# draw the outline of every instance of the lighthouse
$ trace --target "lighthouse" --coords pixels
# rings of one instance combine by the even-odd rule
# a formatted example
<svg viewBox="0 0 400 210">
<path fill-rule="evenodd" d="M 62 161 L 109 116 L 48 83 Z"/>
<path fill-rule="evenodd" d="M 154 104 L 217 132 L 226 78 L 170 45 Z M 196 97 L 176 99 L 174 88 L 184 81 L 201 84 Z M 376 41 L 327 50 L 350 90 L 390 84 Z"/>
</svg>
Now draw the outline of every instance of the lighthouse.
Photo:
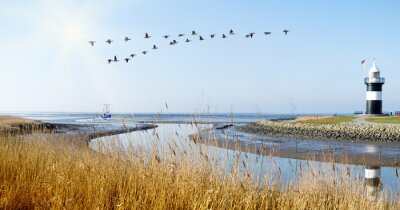
<svg viewBox="0 0 400 210">
<path fill-rule="evenodd" d="M 376 62 L 374 61 L 372 68 L 369 70 L 368 77 L 366 77 L 364 81 L 367 87 L 366 98 L 366 114 L 375 115 L 383 114 L 382 113 L 382 87 L 385 82 L 385 78 L 381 77 L 380 76 L 380 69 L 376 66 Z"/>
</svg>

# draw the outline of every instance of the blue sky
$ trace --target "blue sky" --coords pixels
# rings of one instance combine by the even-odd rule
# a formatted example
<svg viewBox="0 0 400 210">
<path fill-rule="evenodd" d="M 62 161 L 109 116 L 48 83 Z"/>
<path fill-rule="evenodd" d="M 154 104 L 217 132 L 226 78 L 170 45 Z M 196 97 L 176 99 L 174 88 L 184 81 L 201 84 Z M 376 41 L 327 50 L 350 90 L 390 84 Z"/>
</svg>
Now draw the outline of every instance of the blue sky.
<svg viewBox="0 0 400 210">
<path fill-rule="evenodd" d="M 294 103 L 297 113 L 347 113 L 365 109 L 365 89 L 360 61 L 365 58 L 369 69 L 372 64 L 372 59 L 377 57 L 377 63 L 388 83 L 383 86 L 384 111 L 400 110 L 400 99 L 397 92 L 400 88 L 400 76 L 398 65 L 400 41 L 399 37 L 400 1 L 345 0 L 331 1 L 260 0 L 256 1 L 187 1 L 181 0 L 159 1 L 117 1 L 39 0 L 35 1 L 4 1 L 0 10 L 1 39 L 0 62 L 0 111 L 55 111 L 59 112 L 100 111 L 104 103 L 110 103 L 113 112 L 157 112 L 163 109 L 166 101 L 169 106 L 169 112 L 245 112 L 290 113 Z M 161 36 L 167 34 L 175 36 L 180 33 L 189 34 L 193 29 L 203 35 L 227 33 L 232 27 L 238 35 L 224 39 L 206 40 L 202 42 L 195 40 L 188 44 L 177 38 L 180 43 L 171 47 Z M 122 62 L 108 65 L 106 60 L 115 55 L 121 59 L 132 53 L 138 54 L 144 50 L 149 50 L 149 55 L 139 55 L 129 65 Z M 257 32 L 253 40 L 243 38 L 247 32 Z M 97 40 L 96 46 L 92 47 L 88 44 L 88 40 Z M 152 39 L 143 39 L 145 31 L 151 34 Z M 109 38 L 115 41 L 111 46 L 103 42 Z M 272 37 L 262 35 L 263 31 L 272 31 Z M 155 51 L 149 49 L 155 43 L 161 48 Z M 283 28 L 291 32 L 285 37 L 282 33 Z M 124 44 L 125 35 L 133 39 Z"/>
</svg>

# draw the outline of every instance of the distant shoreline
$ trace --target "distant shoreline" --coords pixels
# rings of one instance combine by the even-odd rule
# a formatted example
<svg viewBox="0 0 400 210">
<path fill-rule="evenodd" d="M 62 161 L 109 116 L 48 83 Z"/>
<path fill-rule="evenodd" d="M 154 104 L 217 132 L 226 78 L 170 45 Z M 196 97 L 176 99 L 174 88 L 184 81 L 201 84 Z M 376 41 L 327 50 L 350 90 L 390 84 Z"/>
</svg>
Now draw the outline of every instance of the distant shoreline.
<svg viewBox="0 0 400 210">
<path fill-rule="evenodd" d="M 0 116 L 0 132 L 9 135 L 27 135 L 35 133 L 51 134 L 58 138 L 63 137 L 73 139 L 79 139 L 80 142 L 87 145 L 92 139 L 108 136 L 115 135 L 137 131 L 150 129 L 154 129 L 158 125 L 141 123 L 120 123 L 116 122 L 106 123 L 91 123 L 87 122 L 83 123 L 63 122 L 44 122 L 37 120 L 32 120 L 8 115 L 6 116 Z"/>
</svg>

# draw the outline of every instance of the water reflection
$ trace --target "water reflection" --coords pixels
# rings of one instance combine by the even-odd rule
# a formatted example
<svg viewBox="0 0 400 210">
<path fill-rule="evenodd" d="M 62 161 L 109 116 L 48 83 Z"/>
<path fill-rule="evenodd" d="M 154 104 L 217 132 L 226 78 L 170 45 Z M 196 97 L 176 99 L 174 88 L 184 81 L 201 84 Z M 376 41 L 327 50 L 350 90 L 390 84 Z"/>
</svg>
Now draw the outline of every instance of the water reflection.
<svg viewBox="0 0 400 210">
<path fill-rule="evenodd" d="M 379 146 L 373 145 L 366 145 L 365 148 L 365 152 L 368 153 L 379 153 L 381 148 Z"/>
<path fill-rule="evenodd" d="M 354 165 L 342 163 L 324 162 L 275 157 L 238 150 L 230 149 L 207 145 L 202 145 L 191 140 L 188 136 L 203 129 L 209 129 L 211 125 L 198 125 L 199 127 L 188 124 L 159 124 L 158 128 L 151 130 L 100 138 L 91 142 L 91 147 L 99 151 L 106 152 L 108 151 L 103 149 L 117 142 L 124 148 L 128 148 L 133 151 L 138 152 L 150 158 L 156 152 L 161 158 L 165 160 L 171 157 L 171 153 L 174 153 L 176 159 L 185 158 L 195 162 L 196 158 L 208 159 L 212 166 L 228 172 L 238 168 L 238 173 L 242 176 L 251 176 L 255 182 L 261 183 L 266 177 L 271 180 L 280 180 L 283 187 L 298 183 L 299 177 L 303 179 L 317 180 L 321 182 L 329 182 L 332 180 L 350 180 L 349 184 L 359 183 L 361 188 L 365 182 L 367 195 L 373 197 L 378 197 L 379 193 L 384 190 L 395 193 L 399 193 L 399 180 L 397 175 L 397 169 L 389 167 L 385 167 Z"/>
<path fill-rule="evenodd" d="M 366 191 L 368 199 L 373 200 L 377 200 L 378 197 L 383 188 L 382 186 L 381 177 L 381 167 L 379 166 L 366 166 L 365 169 L 365 175 Z"/>
</svg>

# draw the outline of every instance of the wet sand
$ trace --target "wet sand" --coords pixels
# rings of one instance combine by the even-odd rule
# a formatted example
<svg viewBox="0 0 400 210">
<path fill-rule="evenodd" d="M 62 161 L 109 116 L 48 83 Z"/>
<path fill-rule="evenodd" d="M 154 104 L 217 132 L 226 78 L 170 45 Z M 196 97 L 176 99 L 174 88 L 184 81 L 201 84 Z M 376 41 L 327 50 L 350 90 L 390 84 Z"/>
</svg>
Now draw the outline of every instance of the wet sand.
<svg viewBox="0 0 400 210">
<path fill-rule="evenodd" d="M 93 123 L 62 123 L 59 122 L 55 123 L 50 123 L 53 127 L 52 131 L 57 133 L 69 135 L 84 135 L 90 138 L 96 138 L 104 136 L 121 134 L 124 133 L 135 132 L 133 131 L 152 129 L 158 126 L 152 124 L 134 123 L 117 123 L 113 122 L 113 123 L 109 122 Z"/>
<path fill-rule="evenodd" d="M 191 138 L 200 143 L 245 152 L 270 156 L 321 161 L 327 162 L 334 161 L 338 163 L 346 163 L 360 165 L 370 165 L 398 167 L 400 158 L 400 144 L 396 143 L 381 142 L 357 141 L 324 140 L 308 139 L 300 139 L 281 137 L 275 137 L 263 135 L 258 135 L 237 131 L 235 126 L 223 129 L 215 129 L 204 131 L 199 134 L 192 135 Z"/>
</svg>

